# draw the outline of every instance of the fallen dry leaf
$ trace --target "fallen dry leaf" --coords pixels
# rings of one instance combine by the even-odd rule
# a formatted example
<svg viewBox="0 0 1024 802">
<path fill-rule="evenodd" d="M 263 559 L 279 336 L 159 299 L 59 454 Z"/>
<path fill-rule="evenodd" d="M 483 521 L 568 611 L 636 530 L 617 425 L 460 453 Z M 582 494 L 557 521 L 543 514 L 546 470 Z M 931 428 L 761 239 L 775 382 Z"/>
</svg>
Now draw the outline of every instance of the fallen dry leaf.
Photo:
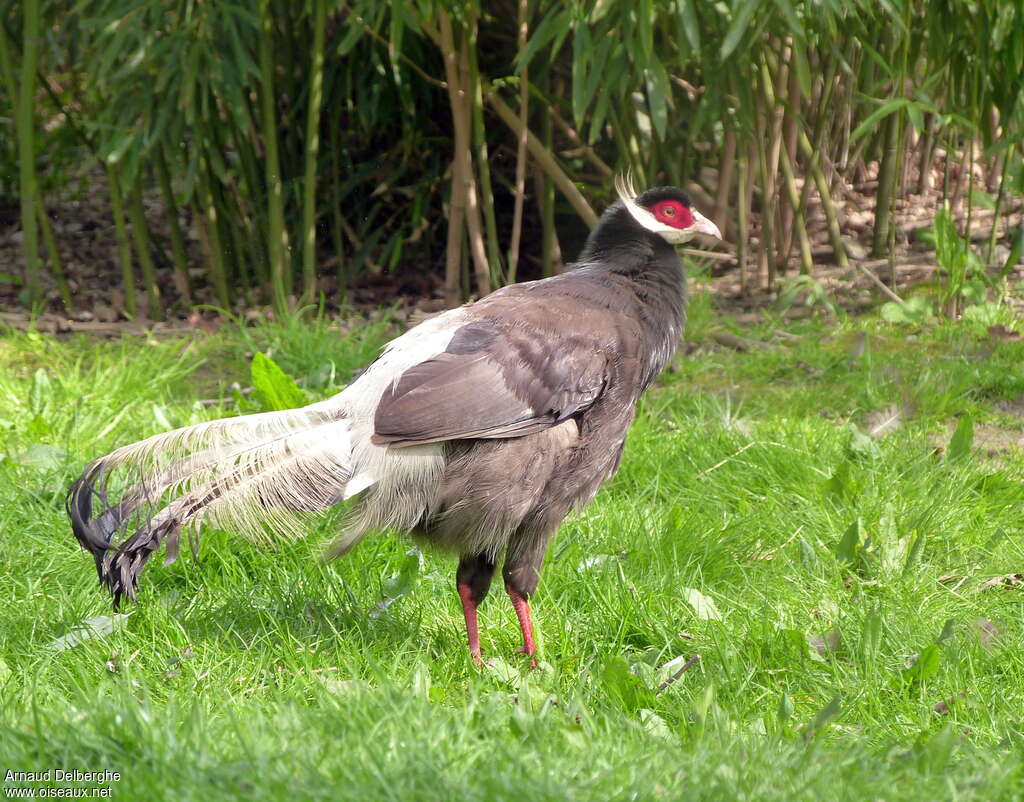
<svg viewBox="0 0 1024 802">
<path fill-rule="evenodd" d="M 972 623 L 972 630 L 981 645 L 986 652 L 990 652 L 994 647 L 1001 634 L 996 624 L 990 620 L 983 618 L 977 618 Z"/>
<path fill-rule="evenodd" d="M 980 590 L 996 587 L 1015 588 L 1024 587 L 1024 574 L 1020 573 L 1012 573 L 990 578 L 984 581 L 979 586 Z"/>
</svg>

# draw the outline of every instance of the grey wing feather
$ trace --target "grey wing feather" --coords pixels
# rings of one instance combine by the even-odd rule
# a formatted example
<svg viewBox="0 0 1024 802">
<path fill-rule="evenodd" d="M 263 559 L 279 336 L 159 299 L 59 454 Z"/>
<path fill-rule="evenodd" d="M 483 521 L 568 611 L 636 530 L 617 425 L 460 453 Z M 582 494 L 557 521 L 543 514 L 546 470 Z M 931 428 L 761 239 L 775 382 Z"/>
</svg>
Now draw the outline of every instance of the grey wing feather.
<svg viewBox="0 0 1024 802">
<path fill-rule="evenodd" d="M 521 352 L 495 354 L 493 348 L 469 353 L 443 353 L 406 371 L 395 385 L 383 394 L 375 413 L 373 442 L 397 447 L 456 439 L 518 437 L 550 427 L 592 404 L 600 394 L 606 379 L 607 357 L 596 350 L 575 351 L 570 354 L 550 352 L 541 361 L 521 359 Z"/>
</svg>

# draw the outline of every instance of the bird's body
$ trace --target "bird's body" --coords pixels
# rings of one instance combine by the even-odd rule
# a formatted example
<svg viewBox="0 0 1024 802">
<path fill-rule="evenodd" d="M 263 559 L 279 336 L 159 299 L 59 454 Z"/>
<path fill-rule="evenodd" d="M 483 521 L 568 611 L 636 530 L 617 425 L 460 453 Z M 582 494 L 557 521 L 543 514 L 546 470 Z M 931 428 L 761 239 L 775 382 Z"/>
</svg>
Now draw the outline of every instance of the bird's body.
<svg viewBox="0 0 1024 802">
<path fill-rule="evenodd" d="M 535 650 L 527 600 L 536 587 L 547 543 L 567 514 L 590 501 L 603 481 L 615 473 L 638 398 L 663 368 L 678 342 L 685 308 L 685 285 L 679 260 L 668 241 L 675 235 L 655 230 L 630 207 L 631 192 L 604 214 L 574 269 L 553 278 L 506 287 L 477 302 L 433 317 L 392 341 L 358 379 L 336 396 L 300 410 L 228 419 L 157 436 L 119 450 L 89 466 L 69 493 L 68 510 L 76 537 L 95 557 L 100 576 L 116 594 L 133 596 L 141 567 L 161 542 L 167 542 L 168 560 L 176 556 L 180 532 L 203 521 L 254 533 L 301 530 L 304 512 L 319 511 L 358 494 L 358 501 L 334 550 L 343 554 L 370 530 L 404 530 L 460 557 L 457 581 L 474 658 L 480 657 L 475 608 L 487 593 L 495 566 L 503 558 L 503 576 L 524 633 L 524 652 Z M 679 191 L 665 187 L 634 199 L 644 209 L 688 201 Z M 109 501 L 110 476 L 120 474 L 118 502 Z M 696 217 L 686 231 L 715 229 Z"/>
</svg>

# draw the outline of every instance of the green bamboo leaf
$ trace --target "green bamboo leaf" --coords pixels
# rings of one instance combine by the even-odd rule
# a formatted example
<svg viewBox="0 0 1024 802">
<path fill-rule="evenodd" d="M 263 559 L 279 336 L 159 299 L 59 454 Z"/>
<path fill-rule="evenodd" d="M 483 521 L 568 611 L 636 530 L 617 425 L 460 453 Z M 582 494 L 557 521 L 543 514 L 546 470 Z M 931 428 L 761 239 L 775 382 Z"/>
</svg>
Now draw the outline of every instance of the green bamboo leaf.
<svg viewBox="0 0 1024 802">
<path fill-rule="evenodd" d="M 908 103 L 906 107 L 909 120 L 915 131 L 919 133 L 924 130 L 924 124 L 922 111 L 919 105 L 915 103 Z"/>
<path fill-rule="evenodd" d="M 696 56 L 700 57 L 701 47 L 701 39 L 700 26 L 697 20 L 694 8 L 694 3 L 690 0 L 677 0 L 677 11 L 683 34 Z"/>
<path fill-rule="evenodd" d="M 561 6 L 555 5 L 535 28 L 522 51 L 516 55 L 514 72 L 518 74 L 527 66 L 538 52 L 557 37 L 559 43 L 564 40 L 572 25 L 572 18 Z M 558 45 L 552 48 L 552 53 L 557 52 Z"/>
<path fill-rule="evenodd" d="M 645 72 L 645 77 L 648 105 L 655 131 L 659 140 L 665 140 L 668 124 L 668 103 L 671 93 L 671 88 L 667 74 L 662 64 L 656 59 L 651 62 L 650 66 Z"/>
<path fill-rule="evenodd" d="M 584 25 L 578 25 L 575 30 L 573 46 L 573 73 L 572 104 L 574 119 L 578 125 L 582 122 L 587 104 L 584 101 L 587 83 L 590 58 L 592 51 L 588 28 Z M 596 89 L 596 82 L 593 83 Z"/>
<path fill-rule="evenodd" d="M 775 0 L 775 4 L 781 12 L 786 21 L 788 28 L 788 32 L 793 36 L 794 40 L 803 39 L 804 35 L 803 25 L 797 14 L 796 9 L 790 0 Z"/>
<path fill-rule="evenodd" d="M 642 0 L 637 16 L 638 28 L 638 52 L 642 63 L 650 62 L 653 54 L 653 27 L 652 22 L 655 17 L 652 0 Z"/>
<path fill-rule="evenodd" d="M 584 114 L 598 92 L 598 88 L 603 85 L 606 93 L 613 92 L 608 82 L 607 65 L 608 53 L 615 44 L 612 38 L 606 37 L 593 53 L 589 68 L 589 74 L 585 82 L 580 96 L 581 108 L 581 115 Z"/>
<path fill-rule="evenodd" d="M 729 57 L 740 43 L 755 13 L 760 5 L 761 0 L 740 0 L 741 4 L 738 12 L 733 19 L 724 39 L 720 52 L 720 57 L 723 61 Z"/>
<path fill-rule="evenodd" d="M 393 0 L 390 4 L 391 11 L 389 29 L 388 55 L 393 64 L 397 62 L 402 51 L 402 41 L 406 14 L 404 4 L 401 0 Z M 397 81 L 399 73 L 396 69 L 395 74 Z"/>
<path fill-rule="evenodd" d="M 909 101 L 905 98 L 893 98 L 883 103 L 854 129 L 850 139 L 851 143 L 855 142 L 861 137 L 873 130 L 880 121 L 891 114 L 896 113 L 909 104 Z"/>
</svg>

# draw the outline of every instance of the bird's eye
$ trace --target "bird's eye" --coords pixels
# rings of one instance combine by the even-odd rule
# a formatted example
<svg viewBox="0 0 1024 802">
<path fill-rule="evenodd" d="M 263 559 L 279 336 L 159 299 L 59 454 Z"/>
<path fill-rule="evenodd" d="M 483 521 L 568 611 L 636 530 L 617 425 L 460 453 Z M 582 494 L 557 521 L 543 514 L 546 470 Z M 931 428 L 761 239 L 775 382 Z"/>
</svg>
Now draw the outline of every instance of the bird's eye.
<svg viewBox="0 0 1024 802">
<path fill-rule="evenodd" d="M 665 215 L 670 217 L 675 215 L 675 210 L 672 206 L 668 206 L 663 209 L 663 212 Z"/>
</svg>

